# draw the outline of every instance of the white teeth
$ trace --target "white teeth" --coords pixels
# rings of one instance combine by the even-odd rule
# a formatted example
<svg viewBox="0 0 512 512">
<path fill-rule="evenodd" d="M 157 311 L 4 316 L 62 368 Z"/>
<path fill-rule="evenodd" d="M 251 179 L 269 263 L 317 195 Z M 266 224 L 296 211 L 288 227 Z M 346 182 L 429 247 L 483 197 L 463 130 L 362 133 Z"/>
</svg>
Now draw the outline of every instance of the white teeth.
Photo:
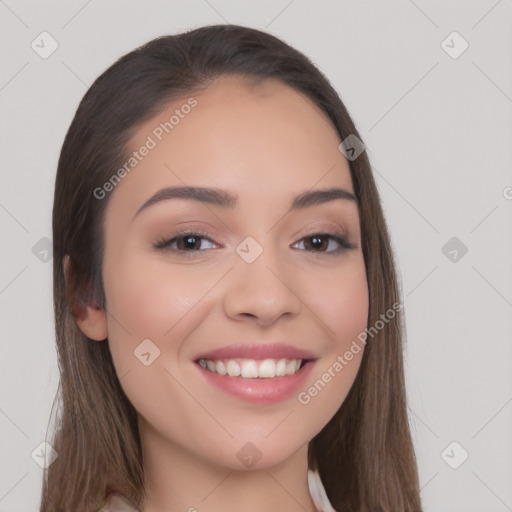
<svg viewBox="0 0 512 512">
<path fill-rule="evenodd" d="M 222 375 L 226 375 L 227 372 L 224 363 L 221 361 L 217 361 L 215 366 L 216 368 L 216 372 Z"/>
<path fill-rule="evenodd" d="M 227 364 L 227 373 L 229 376 L 236 377 L 240 376 L 241 372 L 241 370 L 240 366 L 237 362 L 233 360 L 229 360 Z"/>
<path fill-rule="evenodd" d="M 275 367 L 276 365 L 275 360 L 271 359 L 266 359 L 260 364 L 259 369 L 259 377 L 264 378 L 270 378 L 275 377 Z"/>
<path fill-rule="evenodd" d="M 289 375 L 290 375 L 296 372 L 296 361 L 294 360 L 292 360 L 287 364 L 286 369 L 286 374 Z M 300 360 L 299 363 L 300 365 Z"/>
<path fill-rule="evenodd" d="M 258 376 L 258 367 L 255 361 L 253 360 L 249 360 L 247 361 L 242 363 L 241 368 L 241 376 L 244 378 L 257 378 Z"/>
<path fill-rule="evenodd" d="M 286 375 L 286 359 L 281 359 L 276 363 L 275 374 L 277 376 L 282 376 Z"/>
<path fill-rule="evenodd" d="M 280 377 L 293 374 L 300 370 L 302 359 L 288 359 L 282 358 L 277 360 L 269 358 L 264 360 L 244 359 L 209 360 L 201 359 L 198 361 L 201 366 L 212 372 L 233 377 L 250 378 L 269 378 Z"/>
</svg>

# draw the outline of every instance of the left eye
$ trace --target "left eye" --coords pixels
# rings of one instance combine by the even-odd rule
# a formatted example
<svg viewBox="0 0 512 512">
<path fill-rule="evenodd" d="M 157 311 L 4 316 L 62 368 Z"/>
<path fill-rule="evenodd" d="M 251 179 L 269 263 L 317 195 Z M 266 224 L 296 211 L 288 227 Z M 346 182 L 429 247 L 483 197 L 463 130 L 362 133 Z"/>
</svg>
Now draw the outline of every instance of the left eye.
<svg viewBox="0 0 512 512">
<path fill-rule="evenodd" d="M 315 233 L 301 239 L 298 243 L 304 243 L 304 241 L 311 241 L 305 245 L 312 247 L 311 252 L 330 253 L 337 253 L 346 249 L 351 249 L 356 247 L 348 241 L 343 235 L 339 234 L 319 233 Z M 324 248 L 329 247 L 329 242 L 333 242 L 339 246 L 341 246 L 332 250 L 321 250 Z M 327 243 L 323 242 L 327 240 Z"/>
</svg>

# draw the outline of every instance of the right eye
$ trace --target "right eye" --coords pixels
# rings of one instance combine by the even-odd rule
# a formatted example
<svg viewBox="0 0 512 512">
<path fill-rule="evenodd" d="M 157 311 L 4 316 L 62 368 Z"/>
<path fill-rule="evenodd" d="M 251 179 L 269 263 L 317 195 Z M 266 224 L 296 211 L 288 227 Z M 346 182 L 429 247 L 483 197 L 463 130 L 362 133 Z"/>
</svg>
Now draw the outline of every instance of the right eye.
<svg viewBox="0 0 512 512">
<path fill-rule="evenodd" d="M 211 238 L 206 235 L 206 233 L 194 231 L 183 231 L 160 239 L 152 245 L 155 249 L 168 250 L 172 251 L 184 256 L 189 257 L 193 256 L 193 252 L 201 252 L 205 249 L 199 249 L 202 240 L 205 240 L 215 245 L 218 245 Z"/>
</svg>

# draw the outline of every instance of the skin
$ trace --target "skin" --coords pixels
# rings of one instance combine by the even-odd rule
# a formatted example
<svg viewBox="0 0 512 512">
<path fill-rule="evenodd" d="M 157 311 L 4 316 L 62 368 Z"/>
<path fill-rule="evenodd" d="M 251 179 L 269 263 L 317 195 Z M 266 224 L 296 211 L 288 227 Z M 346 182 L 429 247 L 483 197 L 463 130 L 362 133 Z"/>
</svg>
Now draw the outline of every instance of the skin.
<svg viewBox="0 0 512 512">
<path fill-rule="evenodd" d="M 208 385 L 200 376 L 194 358 L 202 352 L 230 344 L 284 341 L 311 351 L 319 358 L 301 391 L 306 390 L 326 372 L 366 326 L 368 311 L 368 290 L 361 242 L 357 202 L 339 199 L 287 213 L 293 197 L 311 189 L 341 188 L 354 193 L 347 160 L 337 148 L 341 140 L 327 117 L 303 95 L 278 81 L 267 80 L 258 86 L 248 86 L 236 77 L 223 77 L 208 88 L 192 95 L 199 104 L 117 185 L 110 197 L 106 213 L 103 274 L 108 314 L 91 304 L 84 308 L 77 322 L 84 333 L 94 340 L 108 342 L 121 386 L 137 411 L 149 489 L 143 512 L 198 510 L 212 512 L 277 510 L 294 511 L 315 510 L 307 485 L 307 450 L 309 441 L 327 424 L 345 399 L 360 366 L 363 349 L 306 406 L 298 402 L 296 393 L 287 401 L 265 406 L 252 404 Z M 160 188 L 186 185 L 221 188 L 238 197 L 237 208 L 232 210 L 178 198 L 157 203 L 133 217 L 142 204 Z M 192 258 L 179 253 L 177 247 L 156 250 L 152 244 L 185 228 L 205 231 L 214 243 L 200 238 Z M 154 128 L 187 101 L 188 96 L 167 106 L 159 115 L 139 127 L 131 142 L 133 150 L 142 146 Z M 340 232 L 357 247 L 332 253 L 340 244 L 326 237 L 316 253 L 310 242 L 312 233 Z M 249 235 L 263 247 L 263 253 L 249 265 L 234 250 Z M 146 367 L 134 355 L 134 350 L 147 337 L 159 348 L 161 355 Z M 249 440 L 263 455 L 254 467 L 247 469 L 236 455 Z"/>
</svg>

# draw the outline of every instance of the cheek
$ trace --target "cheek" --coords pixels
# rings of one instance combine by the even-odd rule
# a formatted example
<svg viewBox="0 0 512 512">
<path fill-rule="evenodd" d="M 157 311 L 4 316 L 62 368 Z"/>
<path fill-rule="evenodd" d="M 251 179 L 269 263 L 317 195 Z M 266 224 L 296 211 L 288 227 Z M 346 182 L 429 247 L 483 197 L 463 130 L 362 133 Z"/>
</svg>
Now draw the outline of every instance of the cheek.
<svg viewBox="0 0 512 512">
<path fill-rule="evenodd" d="M 135 258 L 119 260 L 119 264 L 104 264 L 104 281 L 107 298 L 109 347 L 117 374 L 123 389 L 132 404 L 141 415 L 171 429 L 178 428 L 180 422 L 169 424 L 168 411 L 182 403 L 184 399 L 182 387 L 171 377 L 179 372 L 182 340 L 187 338 L 198 323 L 197 315 L 204 313 L 209 304 L 203 297 L 218 277 L 192 266 L 186 269 L 140 259 Z"/>
<path fill-rule="evenodd" d="M 331 340 L 331 349 L 339 351 L 350 345 L 353 339 L 357 337 L 366 328 L 369 309 L 369 297 L 365 266 L 362 256 L 351 261 L 337 272 L 329 271 L 310 277 L 306 282 L 307 290 L 305 294 L 306 302 L 317 318 L 319 325 L 323 326 L 327 339 Z"/>
<path fill-rule="evenodd" d="M 335 332 L 335 344 L 338 350 L 345 350 L 357 336 L 366 329 L 369 309 L 369 297 L 366 276 L 364 267 L 357 272 L 345 279 L 343 283 L 339 283 L 338 292 L 333 291 L 329 302 L 333 328 Z"/>
<path fill-rule="evenodd" d="M 164 366 L 172 370 L 180 360 L 181 340 L 186 338 L 195 325 L 193 321 L 198 312 L 204 310 L 205 304 L 201 299 L 212 285 L 212 276 L 207 276 L 198 271 L 183 272 L 134 258 L 130 261 L 121 261 L 116 265 L 105 265 L 104 280 L 107 303 L 108 333 L 109 347 L 119 380 L 129 374 L 129 379 L 122 380 L 123 387 L 129 386 L 129 382 L 143 382 L 148 385 L 157 387 L 164 384 L 159 381 L 165 375 L 158 375 L 156 369 Z M 138 390 L 137 386 L 133 389 L 125 389 L 128 395 L 136 402 Z M 143 365 L 147 360 L 156 362 L 147 366 Z"/>
<path fill-rule="evenodd" d="M 323 357 L 319 360 L 308 386 L 301 390 L 297 397 L 297 401 L 305 414 L 316 418 L 315 423 L 316 427 L 322 427 L 331 419 L 342 404 L 351 388 L 359 369 L 365 346 L 357 337 L 366 330 L 369 307 L 369 296 L 364 262 L 362 258 L 337 273 L 331 272 L 323 281 L 322 293 L 310 294 L 308 304 L 320 319 L 319 324 L 323 326 L 326 337 L 330 342 L 324 349 Z M 312 435 L 317 434 L 317 429 Z"/>
<path fill-rule="evenodd" d="M 177 267 L 175 271 L 169 266 L 135 259 L 126 262 L 116 267 L 112 274 L 105 273 L 105 285 L 107 292 L 107 305 L 118 323 L 122 323 L 126 331 L 137 337 L 161 339 L 188 313 L 192 310 L 211 285 L 211 275 L 198 269 L 194 269 L 187 272 Z M 111 322 L 114 329 L 116 322 Z"/>
</svg>

